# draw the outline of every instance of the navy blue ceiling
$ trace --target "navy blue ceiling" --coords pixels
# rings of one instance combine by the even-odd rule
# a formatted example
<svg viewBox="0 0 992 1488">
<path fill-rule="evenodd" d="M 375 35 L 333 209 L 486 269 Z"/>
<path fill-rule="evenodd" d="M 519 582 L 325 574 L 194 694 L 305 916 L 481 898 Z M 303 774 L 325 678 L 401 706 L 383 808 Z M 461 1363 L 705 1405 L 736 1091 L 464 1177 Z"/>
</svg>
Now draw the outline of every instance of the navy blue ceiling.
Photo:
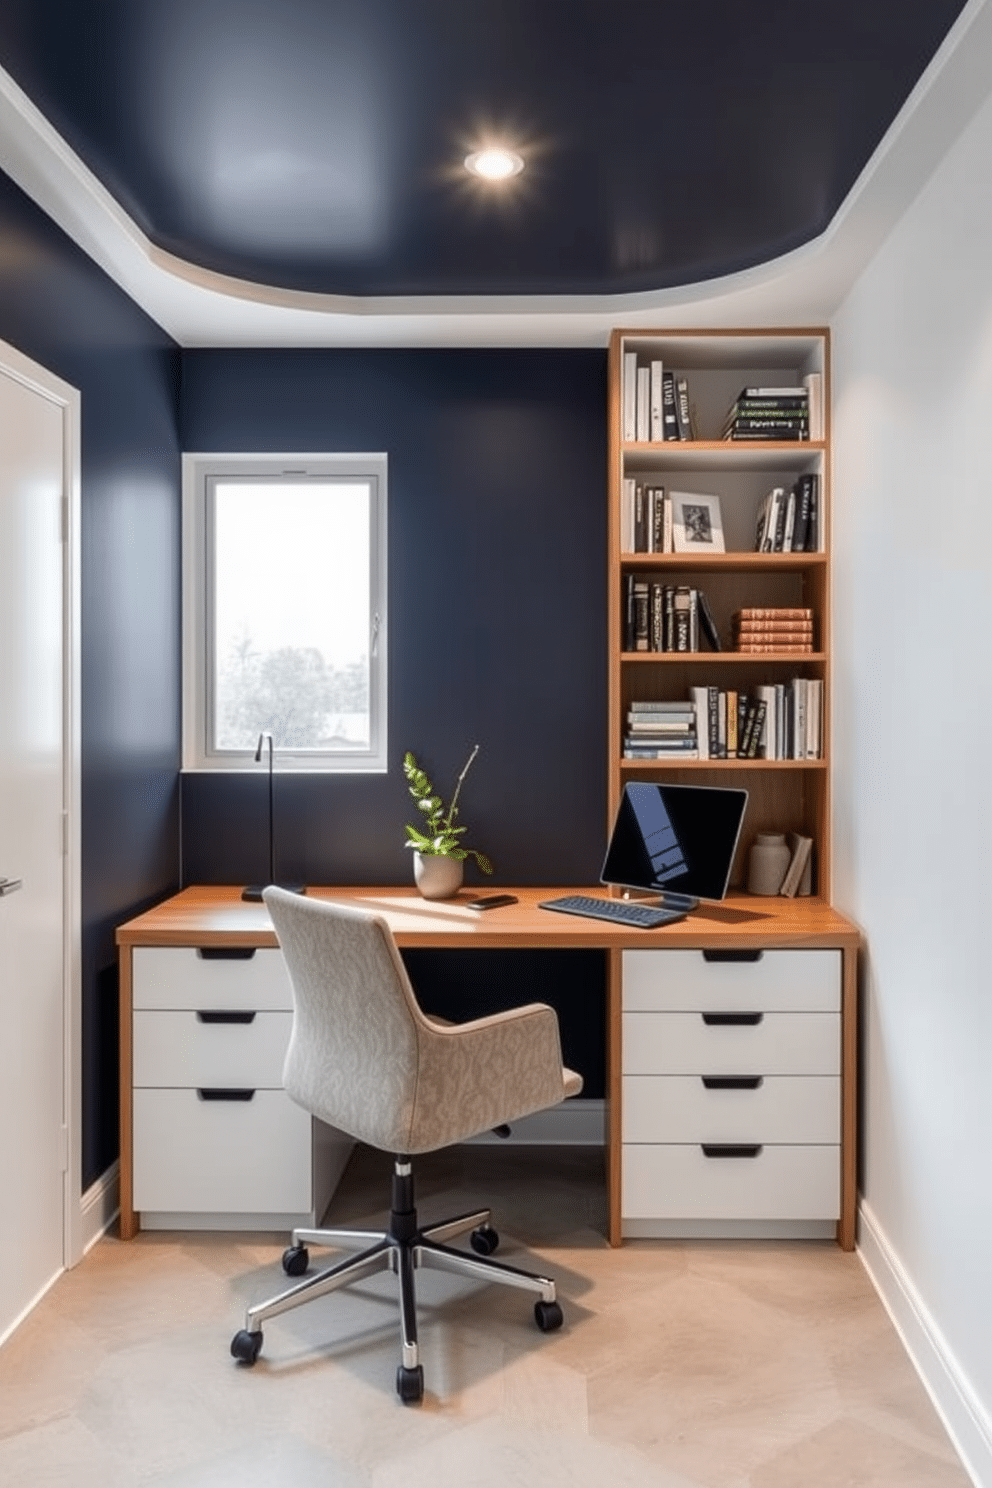
<svg viewBox="0 0 992 1488">
<path fill-rule="evenodd" d="M 824 230 L 963 6 L 963 0 L 832 0 L 810 7 L 787 0 L 345 0 L 3 0 L 0 10 L 0 62 L 155 245 L 205 268 L 290 289 L 359 295 L 598 294 L 658 289 L 743 269 L 799 246 Z M 486 134 L 502 133 L 527 157 L 528 167 L 509 190 L 486 193 L 461 170 L 462 156 Z"/>
</svg>

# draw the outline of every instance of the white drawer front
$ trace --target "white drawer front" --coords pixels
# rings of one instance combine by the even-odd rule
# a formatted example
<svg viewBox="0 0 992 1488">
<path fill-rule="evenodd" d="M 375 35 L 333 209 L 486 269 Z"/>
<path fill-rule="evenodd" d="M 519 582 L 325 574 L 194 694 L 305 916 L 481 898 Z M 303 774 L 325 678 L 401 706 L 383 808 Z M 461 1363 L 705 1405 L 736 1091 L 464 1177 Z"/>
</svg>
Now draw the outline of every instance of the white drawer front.
<svg viewBox="0 0 992 1488">
<path fill-rule="evenodd" d="M 731 1010 L 751 1007 L 762 1010 L 839 1011 L 841 987 L 841 951 L 825 950 L 765 950 L 758 961 L 706 961 L 701 950 L 635 950 L 622 953 L 622 998 L 624 1010 Z"/>
<path fill-rule="evenodd" d="M 312 1181 L 312 1118 L 281 1091 L 258 1091 L 250 1101 L 203 1101 L 191 1090 L 140 1089 L 133 1096 L 134 1128 L 134 1207 L 139 1211 L 296 1213 L 310 1210 Z"/>
<path fill-rule="evenodd" d="M 659 1143 L 746 1142 L 805 1144 L 837 1144 L 840 1140 L 840 1079 L 835 1076 L 783 1076 L 755 1077 L 756 1085 L 747 1088 L 707 1087 L 700 1076 L 624 1076 L 622 1091 L 622 1122 L 624 1143 Z"/>
<path fill-rule="evenodd" d="M 193 947 L 137 947 L 133 950 L 132 1001 L 134 1008 L 269 1009 L 292 1009 L 292 993 L 281 949 L 267 947 L 253 949 L 249 959 L 214 959 L 209 950 L 206 956 Z"/>
<path fill-rule="evenodd" d="M 235 1023 L 213 1021 L 214 1017 L 229 1018 L 240 1014 L 139 1009 L 133 1016 L 133 1082 L 136 1087 L 170 1087 L 236 1086 L 281 1089 L 283 1064 L 292 1026 L 292 1012 L 246 1012 L 242 1015 L 252 1021 Z"/>
<path fill-rule="evenodd" d="M 840 1154 L 837 1146 L 763 1146 L 755 1157 L 707 1157 L 699 1145 L 624 1146 L 622 1157 L 622 1216 L 631 1219 L 714 1220 L 835 1220 L 840 1214 Z"/>
<path fill-rule="evenodd" d="M 622 1066 L 624 1074 L 766 1075 L 779 1074 L 832 1075 L 840 1073 L 840 1016 L 828 1013 L 763 1013 L 755 1024 L 707 1024 L 702 1013 L 624 1013 L 622 1021 Z"/>
</svg>

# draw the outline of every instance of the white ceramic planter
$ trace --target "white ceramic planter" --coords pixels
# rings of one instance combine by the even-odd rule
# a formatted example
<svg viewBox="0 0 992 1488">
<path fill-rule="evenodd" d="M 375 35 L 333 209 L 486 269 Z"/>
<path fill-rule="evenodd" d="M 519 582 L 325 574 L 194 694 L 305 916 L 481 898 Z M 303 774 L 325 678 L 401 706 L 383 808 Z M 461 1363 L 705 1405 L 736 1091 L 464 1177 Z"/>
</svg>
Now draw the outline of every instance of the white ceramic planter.
<svg viewBox="0 0 992 1488">
<path fill-rule="evenodd" d="M 457 894 L 463 882 L 464 870 L 464 860 L 434 855 L 426 855 L 414 851 L 414 876 L 416 885 L 423 898 L 430 900 L 448 899 Z"/>
</svg>

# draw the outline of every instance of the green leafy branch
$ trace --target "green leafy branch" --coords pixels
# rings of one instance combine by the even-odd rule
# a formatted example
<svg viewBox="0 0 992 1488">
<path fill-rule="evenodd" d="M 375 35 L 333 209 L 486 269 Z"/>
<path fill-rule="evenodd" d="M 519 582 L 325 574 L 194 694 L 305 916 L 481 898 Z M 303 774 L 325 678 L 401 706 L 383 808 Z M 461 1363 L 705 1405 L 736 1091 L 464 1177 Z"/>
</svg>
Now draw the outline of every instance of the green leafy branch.
<svg viewBox="0 0 992 1488">
<path fill-rule="evenodd" d="M 421 769 L 412 753 L 405 753 L 403 766 L 410 792 L 421 815 L 421 826 L 406 824 L 407 840 L 405 845 L 427 856 L 441 856 L 463 861 L 472 856 L 483 873 L 493 873 L 492 863 L 486 855 L 462 844 L 460 840 L 468 828 L 458 825 L 458 800 L 463 782 L 481 746 L 476 743 L 459 775 L 451 801 L 447 808 L 425 771 Z"/>
</svg>

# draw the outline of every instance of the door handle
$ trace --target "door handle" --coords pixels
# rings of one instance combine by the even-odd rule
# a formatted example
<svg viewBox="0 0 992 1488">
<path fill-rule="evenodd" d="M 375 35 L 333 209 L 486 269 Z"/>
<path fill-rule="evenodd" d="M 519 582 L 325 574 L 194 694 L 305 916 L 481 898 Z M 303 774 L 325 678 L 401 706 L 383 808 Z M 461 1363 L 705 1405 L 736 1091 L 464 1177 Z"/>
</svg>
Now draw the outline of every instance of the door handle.
<svg viewBox="0 0 992 1488">
<path fill-rule="evenodd" d="M 22 879 L 14 879 L 6 877 L 0 877 L 0 898 L 14 893 L 24 885 Z"/>
</svg>

